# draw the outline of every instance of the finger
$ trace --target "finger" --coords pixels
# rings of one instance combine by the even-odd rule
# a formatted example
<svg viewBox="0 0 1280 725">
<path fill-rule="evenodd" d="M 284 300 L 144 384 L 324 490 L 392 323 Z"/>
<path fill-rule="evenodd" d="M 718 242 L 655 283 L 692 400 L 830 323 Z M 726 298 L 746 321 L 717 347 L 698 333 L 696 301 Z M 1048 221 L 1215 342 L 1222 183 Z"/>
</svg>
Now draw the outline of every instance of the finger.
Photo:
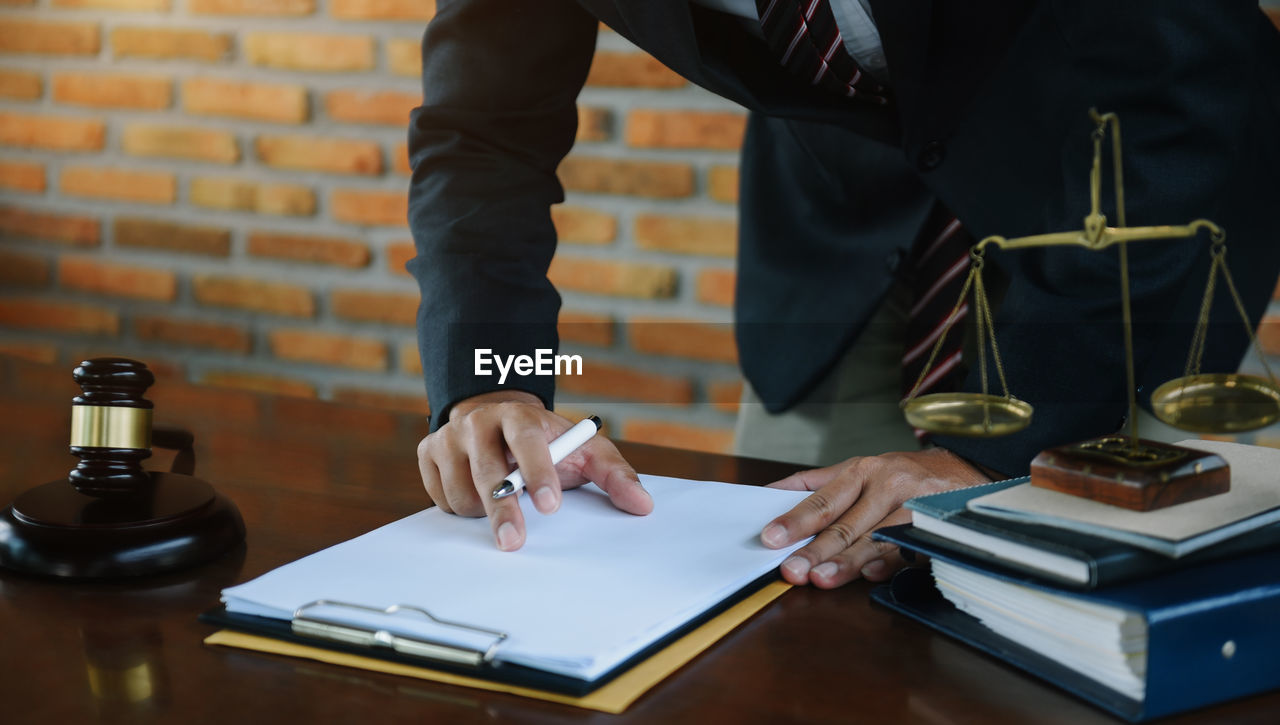
<svg viewBox="0 0 1280 725">
<path fill-rule="evenodd" d="M 446 439 L 438 439 L 431 447 L 431 460 L 439 471 L 444 499 L 447 505 L 453 512 L 463 516 L 478 517 L 485 514 L 484 506 L 476 491 L 467 457 L 456 444 Z"/>
<path fill-rule="evenodd" d="M 500 419 L 494 411 L 486 410 L 470 414 L 460 421 L 461 447 L 467 459 L 474 490 L 487 511 L 493 490 L 513 471 L 504 446 Z"/>
<path fill-rule="evenodd" d="M 424 438 L 418 448 L 418 467 L 424 487 L 433 504 L 440 508 L 447 513 L 453 513 L 452 508 L 448 506 L 439 472 L 428 452 L 428 439 Z"/>
<path fill-rule="evenodd" d="M 906 566 L 907 562 L 903 557 L 900 549 L 896 547 L 891 552 L 880 559 L 873 560 L 863 565 L 860 570 L 861 576 L 869 581 L 880 582 L 887 580 L 900 569 Z"/>
<path fill-rule="evenodd" d="M 596 483 L 609 497 L 614 506 L 621 510 L 638 515 L 646 515 L 653 510 L 654 501 L 642 485 L 635 470 L 622 456 L 612 442 L 602 436 L 596 436 L 579 450 L 581 454 L 580 469 L 586 478 Z"/>
<path fill-rule="evenodd" d="M 463 427 L 466 450 L 475 492 L 488 515 L 498 548 L 505 551 L 513 551 L 523 545 L 525 538 L 525 528 L 523 516 L 518 504 L 518 496 L 510 496 L 496 500 L 491 496 L 493 491 L 511 470 L 502 445 L 500 428 L 474 413 L 465 419 Z"/>
<path fill-rule="evenodd" d="M 540 512 L 546 514 L 552 513 L 558 509 L 561 501 L 560 481 L 553 464 L 548 447 L 547 434 L 535 413 L 524 406 L 522 410 L 516 410 L 502 418 L 502 433 L 508 447 L 511 451 L 535 508 Z"/>
<path fill-rule="evenodd" d="M 496 500 L 489 496 L 485 496 L 485 505 L 496 543 L 499 549 L 505 551 L 513 551 L 519 549 L 525 542 L 525 525 L 522 512 L 518 501 L 519 493 Z"/>
<path fill-rule="evenodd" d="M 790 490 L 806 490 L 813 491 L 825 485 L 836 478 L 845 464 L 837 464 L 823 468 L 811 469 L 798 472 L 780 480 L 770 483 L 766 487 Z"/>
<path fill-rule="evenodd" d="M 767 524 L 761 532 L 761 541 L 770 548 L 782 548 L 821 531 L 832 523 L 857 500 L 861 493 L 865 476 L 861 470 L 869 466 L 861 462 L 869 459 L 851 459 L 855 463 L 838 467 L 839 474 L 828 477 L 828 469 L 819 469 L 819 475 L 828 481 L 786 513 Z M 814 558 L 811 563 L 816 564 L 823 558 Z"/>
<path fill-rule="evenodd" d="M 810 543 L 795 552 L 783 565 L 784 578 L 788 574 L 797 581 L 812 580 L 807 576 L 810 568 L 829 561 L 833 561 L 844 552 L 856 548 L 861 552 L 872 551 L 855 562 L 858 568 L 871 558 L 875 558 L 882 542 L 872 542 L 868 536 L 874 528 L 899 522 L 894 519 L 886 518 L 898 510 L 899 502 L 888 493 L 889 487 L 882 487 L 873 492 L 867 492 L 851 505 L 845 513 L 820 531 Z M 852 573 L 841 568 L 841 584 L 856 575 L 856 567 Z M 909 512 L 901 511 L 907 515 L 903 523 L 911 521 Z"/>
<path fill-rule="evenodd" d="M 840 586 L 862 576 L 874 581 L 881 581 L 887 578 L 905 563 L 897 546 L 889 542 L 874 540 L 871 535 L 874 529 L 909 522 L 911 512 L 898 510 L 886 517 L 860 537 L 849 547 L 813 567 L 809 573 L 809 582 L 820 588 L 832 588 Z"/>
</svg>

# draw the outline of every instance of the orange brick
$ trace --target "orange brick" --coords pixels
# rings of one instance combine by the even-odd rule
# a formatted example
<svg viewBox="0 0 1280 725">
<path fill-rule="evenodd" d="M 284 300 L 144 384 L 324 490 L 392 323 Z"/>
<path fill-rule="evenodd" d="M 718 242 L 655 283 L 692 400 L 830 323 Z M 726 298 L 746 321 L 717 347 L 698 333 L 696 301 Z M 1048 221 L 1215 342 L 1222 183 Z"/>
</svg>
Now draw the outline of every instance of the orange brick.
<svg viewBox="0 0 1280 725">
<path fill-rule="evenodd" d="M 268 165 L 278 168 L 295 170 L 368 175 L 380 175 L 383 170 L 381 148 L 377 143 L 367 141 L 305 136 L 289 135 L 285 136 L 259 136 L 255 142 L 255 150 L 258 158 Z"/>
<path fill-rule="evenodd" d="M 34 100 L 40 98 L 43 92 L 43 85 L 41 75 L 35 72 L 5 69 L 0 71 L 0 97 L 18 100 Z"/>
<path fill-rule="evenodd" d="M 100 49 L 99 24 L 91 22 L 53 22 L 0 19 L 0 52 L 90 56 L 98 53 Z"/>
<path fill-rule="evenodd" d="M 652 214 L 641 214 L 636 217 L 634 231 L 637 244 L 642 249 L 690 254 L 732 257 L 736 255 L 737 245 L 737 231 L 736 222 L 730 219 L 680 217 Z"/>
<path fill-rule="evenodd" d="M 0 285 L 6 285 L 37 287 L 45 286 L 50 278 L 50 270 L 48 262 L 42 258 L 27 254 L 12 252 L 0 249 Z"/>
<path fill-rule="evenodd" d="M 734 166 L 712 166 L 708 173 L 708 194 L 714 200 L 729 203 L 736 203 L 739 198 L 739 181 L 738 168 Z"/>
<path fill-rule="evenodd" d="M 206 78 L 194 78 L 183 81 L 182 90 L 183 110 L 188 113 L 287 123 L 303 123 L 309 118 L 309 112 L 306 88 L 300 85 L 244 82 Z"/>
<path fill-rule="evenodd" d="M 315 0 L 188 0 L 187 7 L 189 12 L 199 15 L 243 15 L 266 16 L 305 16 L 315 12 Z"/>
<path fill-rule="evenodd" d="M 392 169 L 395 173 L 403 175 L 410 175 L 412 172 L 409 162 L 407 143 L 398 144 L 394 147 L 393 156 Z"/>
<path fill-rule="evenodd" d="M 105 308 L 100 304 L 82 304 L 31 298 L 18 298 L 0 298 L 0 326 L 78 333 L 116 335 L 119 331 L 119 316 L 114 310 Z"/>
<path fill-rule="evenodd" d="M 171 105 L 172 91 L 169 79 L 161 77 L 129 74 L 78 73 L 61 73 L 53 75 L 52 96 L 56 102 L 82 106 L 112 108 L 128 108 L 152 110 L 166 109 Z"/>
<path fill-rule="evenodd" d="M 708 398 L 714 407 L 726 413 L 737 414 L 739 410 L 744 384 L 740 379 L 735 381 L 723 381 L 711 383 L 708 387 Z"/>
<path fill-rule="evenodd" d="M 639 317 L 631 320 L 627 328 L 628 337 L 631 347 L 639 352 L 718 362 L 735 363 L 737 359 L 736 343 L 731 325 L 699 322 L 662 318 Z"/>
<path fill-rule="evenodd" d="M 732 306 L 734 302 L 736 276 L 733 270 L 714 268 L 701 270 L 697 277 L 696 285 L 698 301 L 707 304 L 726 306 Z"/>
<path fill-rule="evenodd" d="M 0 160 L 0 187 L 7 190 L 40 193 L 45 191 L 47 185 L 46 180 L 45 167 L 40 163 Z"/>
<path fill-rule="evenodd" d="M 551 215 L 559 240 L 565 242 L 588 244 L 607 244 L 613 242 L 617 235 L 617 219 L 611 214 L 585 208 L 556 205 L 551 207 Z"/>
<path fill-rule="evenodd" d="M 333 191 L 330 197 L 331 214 L 334 220 L 362 225 L 407 226 L 408 205 L 406 192 L 392 192 L 339 189 Z"/>
<path fill-rule="evenodd" d="M 321 71 L 362 71 L 374 69 L 374 38 L 366 36 L 330 35 L 295 33 L 249 33 L 244 38 L 243 52 L 250 65 L 292 70 Z"/>
<path fill-rule="evenodd" d="M 404 276 L 409 274 L 405 265 L 416 256 L 416 249 L 412 241 L 389 244 L 386 249 L 388 272 L 394 275 Z"/>
<path fill-rule="evenodd" d="M 124 248 L 151 249 L 204 255 L 218 257 L 227 257 L 230 253 L 230 231 L 224 228 L 188 225 L 160 220 L 131 217 L 117 217 L 113 224 L 113 237 L 115 246 Z"/>
<path fill-rule="evenodd" d="M 421 39 L 393 38 L 385 41 L 386 49 L 386 65 L 391 72 L 396 75 L 415 77 L 420 76 L 422 71 L 421 58 Z"/>
<path fill-rule="evenodd" d="M 398 422 L 395 416 L 386 411 L 345 407 L 316 400 L 282 399 L 275 402 L 273 423 L 280 428 L 312 438 L 321 437 L 338 438 L 345 440 L 355 437 L 383 441 L 393 438 L 397 432 Z"/>
<path fill-rule="evenodd" d="M 166 12 L 170 10 L 170 0 L 51 0 L 55 8 L 72 9 L 115 10 L 124 11 L 155 11 Z"/>
<path fill-rule="evenodd" d="M 228 33 L 154 27 L 117 27 L 110 31 L 110 44 L 115 58 L 183 59 L 210 62 L 216 62 L 227 58 L 232 45 L 232 35 Z"/>
<path fill-rule="evenodd" d="M 122 147 L 125 153 L 136 156 L 195 160 L 230 164 L 240 160 L 240 150 L 233 132 L 186 127 L 160 126 L 145 124 L 131 124 L 125 127 L 122 138 Z"/>
<path fill-rule="evenodd" d="M 398 367 L 400 370 L 413 375 L 421 376 L 423 372 L 419 351 L 416 343 L 406 343 L 399 346 L 397 351 Z"/>
<path fill-rule="evenodd" d="M 713 112 L 636 110 L 628 113 L 626 140 L 631 147 L 652 148 L 736 150 L 741 148 L 747 116 L 739 112 Z"/>
<path fill-rule="evenodd" d="M 342 289 L 331 292 L 330 303 L 333 314 L 340 319 L 408 326 L 415 326 L 419 301 L 419 294 L 383 292 L 353 289 Z"/>
<path fill-rule="evenodd" d="M 633 161 L 577 156 L 570 156 L 563 161 L 558 170 L 558 176 L 566 188 L 577 191 L 615 194 L 653 198 L 677 198 L 690 196 L 693 192 L 693 168 L 690 164 L 671 162 Z"/>
<path fill-rule="evenodd" d="M 557 388 L 562 391 L 577 394 L 643 402 L 682 405 L 691 403 L 693 399 L 693 383 L 685 378 L 655 374 L 592 360 L 588 360 L 583 363 L 581 375 L 562 375 L 557 378 Z"/>
<path fill-rule="evenodd" d="M 201 275 L 193 278 L 193 291 L 196 301 L 204 305 L 242 309 L 293 317 L 313 317 L 315 313 L 315 303 L 312 293 L 307 288 L 293 284 L 273 282 L 254 278 Z"/>
<path fill-rule="evenodd" d="M 134 319 L 133 327 L 135 335 L 141 340 L 149 341 L 235 353 L 246 354 L 251 351 L 251 338 L 247 328 L 237 325 L 212 322 L 195 319 L 160 316 L 139 316 Z"/>
<path fill-rule="evenodd" d="M 589 142 L 606 141 L 612 137 L 613 118 L 611 110 L 604 108 L 591 108 L 578 106 L 578 122 L 576 136 L 576 140 Z"/>
<path fill-rule="evenodd" d="M 27 238 L 64 243 L 80 246 L 97 246 L 100 241 L 100 226 L 97 218 L 41 212 L 14 207 L 0 207 L 0 237 L 9 238 Z"/>
<path fill-rule="evenodd" d="M 209 421 L 224 425 L 238 426 L 245 423 L 261 424 L 260 400 L 255 396 L 245 393 L 226 390 L 215 390 L 208 387 L 187 384 L 179 382 L 172 382 L 162 385 L 157 385 L 147 391 L 147 397 L 152 399 L 158 409 L 169 411 L 197 411 Z"/>
<path fill-rule="evenodd" d="M 430 414 L 429 405 L 425 394 L 409 394 L 395 393 L 352 387 L 338 387 L 333 390 L 332 396 L 333 400 L 349 405 L 426 416 Z"/>
<path fill-rule="evenodd" d="M 383 124 L 407 128 L 410 111 L 422 103 L 421 94 L 389 91 L 348 90 L 330 91 L 325 95 L 324 102 L 327 115 L 334 120 L 356 123 Z"/>
<path fill-rule="evenodd" d="M 435 0 L 331 0 L 329 7 L 330 13 L 334 18 L 348 20 L 407 20 L 428 21 L 434 16 L 436 5 Z"/>
<path fill-rule="evenodd" d="M 677 88 L 686 85 L 686 80 L 646 53 L 635 52 L 600 51 L 595 54 L 587 80 L 587 85 L 635 88 Z"/>
<path fill-rule="evenodd" d="M 250 234 L 248 241 L 248 253 L 253 256 L 333 265 L 351 268 L 367 267 L 371 257 L 369 247 L 359 239 L 327 237 L 304 234 L 295 234 L 255 231 Z"/>
<path fill-rule="evenodd" d="M 100 199 L 158 204 L 172 204 L 176 198 L 176 176 L 167 172 L 154 172 L 102 167 L 70 166 L 62 169 L 60 176 L 60 191 L 66 195 Z"/>
<path fill-rule="evenodd" d="M 89 293 L 156 301 L 172 301 L 176 298 L 177 286 L 176 276 L 172 271 L 150 268 L 108 263 L 88 258 L 62 256 L 58 263 L 59 282 L 62 287 Z"/>
<path fill-rule="evenodd" d="M 290 216 L 308 216 L 314 214 L 316 209 L 316 197 L 310 188 L 301 185 L 261 183 L 227 177 L 197 177 L 192 180 L 189 190 L 189 200 L 193 205 L 207 208 Z"/>
<path fill-rule="evenodd" d="M 103 149 L 105 137 L 105 125 L 102 121 L 51 116 L 10 113 L 0 113 L 0 144 L 28 148 L 58 151 L 99 151 Z"/>
<path fill-rule="evenodd" d="M 1280 316 L 1272 315 L 1265 315 L 1257 328 L 1257 339 L 1262 351 L 1269 356 L 1280 356 Z"/>
<path fill-rule="evenodd" d="M 670 298 L 675 296 L 677 272 L 670 266 L 574 258 L 557 255 L 553 260 L 547 277 L 560 289 L 616 296 L 650 299 Z"/>
<path fill-rule="evenodd" d="M 614 319 L 607 315 L 561 310 L 559 314 L 558 325 L 558 334 L 561 340 L 600 346 L 611 346 L 614 339 Z"/>
<path fill-rule="evenodd" d="M 273 355 L 280 359 L 371 371 L 382 371 L 388 369 L 388 355 L 386 343 L 375 340 L 351 336 L 298 329 L 278 329 L 268 333 L 268 340 Z"/>
<path fill-rule="evenodd" d="M 51 344 L 16 342 L 0 342 L 0 355 L 45 364 L 54 364 L 57 360 L 57 347 Z"/>
<path fill-rule="evenodd" d="M 715 453 L 732 453 L 734 437 L 733 430 L 728 428 L 711 428 L 660 421 L 632 419 L 625 422 L 623 429 L 622 438 L 628 441 Z"/>
<path fill-rule="evenodd" d="M 257 373 L 234 371 L 209 371 L 202 376 L 200 382 L 210 386 L 301 398 L 316 398 L 316 388 L 308 382 L 296 379 Z"/>
</svg>

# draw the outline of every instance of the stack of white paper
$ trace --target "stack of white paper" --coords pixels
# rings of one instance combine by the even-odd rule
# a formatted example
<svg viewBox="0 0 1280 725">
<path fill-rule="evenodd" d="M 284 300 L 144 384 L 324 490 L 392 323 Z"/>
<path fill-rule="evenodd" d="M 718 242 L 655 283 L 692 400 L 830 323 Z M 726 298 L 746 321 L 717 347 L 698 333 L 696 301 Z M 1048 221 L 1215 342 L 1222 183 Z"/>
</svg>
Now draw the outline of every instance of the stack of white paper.
<svg viewBox="0 0 1280 725">
<path fill-rule="evenodd" d="M 1132 699 L 1144 699 L 1149 626 L 1141 613 L 1087 601 L 1005 581 L 934 559 L 931 565 L 938 591 L 960 610 L 976 618 L 996 633 L 1033 650 Z"/>
<path fill-rule="evenodd" d="M 250 582 L 222 591 L 228 612 L 289 620 L 296 608 L 322 598 L 384 609 L 395 604 L 422 607 L 437 617 L 509 633 L 495 659 L 592 681 L 775 568 L 801 543 L 782 551 L 765 548 L 758 539 L 764 525 L 799 502 L 808 493 L 642 475 L 641 479 L 656 501 L 652 514 L 638 517 L 615 509 L 594 484 L 564 493 L 562 508 L 553 515 L 539 515 L 521 495 L 528 530 L 526 546 L 514 553 L 496 550 L 488 520 L 461 518 L 431 508 L 274 570 Z M 413 615 L 384 616 L 330 608 L 317 614 L 348 625 L 382 628 L 401 635 L 423 637 L 471 647 L 482 646 L 484 638 L 435 626 Z"/>
</svg>

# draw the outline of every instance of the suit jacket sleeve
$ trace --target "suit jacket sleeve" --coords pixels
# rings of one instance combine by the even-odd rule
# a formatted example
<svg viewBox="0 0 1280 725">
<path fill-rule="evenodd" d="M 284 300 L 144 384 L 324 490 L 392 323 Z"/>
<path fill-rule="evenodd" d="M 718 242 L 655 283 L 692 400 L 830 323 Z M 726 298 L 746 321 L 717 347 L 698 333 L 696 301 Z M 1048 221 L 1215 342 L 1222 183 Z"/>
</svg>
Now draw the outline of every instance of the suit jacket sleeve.
<svg viewBox="0 0 1280 725">
<path fill-rule="evenodd" d="M 408 145 L 412 176 L 409 197 L 409 221 L 418 254 L 407 266 L 422 288 L 418 319 L 419 345 L 434 429 L 446 421 L 450 408 L 461 399 L 506 387 L 534 392 L 550 408 L 555 379 L 529 376 L 498 386 L 497 378 L 474 375 L 474 350 L 485 347 L 500 355 L 533 354 L 536 349 L 557 348 L 556 320 L 561 299 L 545 276 L 557 241 L 548 207 L 563 200 L 563 191 L 554 172 L 572 145 L 577 125 L 575 99 L 584 82 L 594 50 L 597 22 L 571 0 L 441 0 L 423 39 L 423 105 L 412 112 Z"/>
</svg>

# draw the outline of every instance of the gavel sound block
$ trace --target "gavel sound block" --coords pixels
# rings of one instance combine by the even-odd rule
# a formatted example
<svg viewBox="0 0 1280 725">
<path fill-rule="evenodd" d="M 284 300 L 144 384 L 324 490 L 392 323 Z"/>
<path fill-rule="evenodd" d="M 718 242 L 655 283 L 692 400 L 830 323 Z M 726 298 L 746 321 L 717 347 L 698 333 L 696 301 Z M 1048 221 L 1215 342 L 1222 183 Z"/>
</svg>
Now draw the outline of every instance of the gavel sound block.
<svg viewBox="0 0 1280 725">
<path fill-rule="evenodd" d="M 73 399 L 70 451 L 81 459 L 67 477 L 25 491 L 0 513 L 0 567 L 48 576 L 81 579 L 106 579 L 162 573 L 208 562 L 242 543 L 245 525 L 236 507 L 204 481 L 193 477 L 194 457 L 190 432 L 155 430 L 155 445 L 180 451 L 170 472 L 147 472 L 140 463 L 151 455 L 153 403 L 142 396 L 155 379 L 143 363 L 120 358 L 98 358 L 82 362 L 72 373 L 83 392 Z"/>
</svg>

